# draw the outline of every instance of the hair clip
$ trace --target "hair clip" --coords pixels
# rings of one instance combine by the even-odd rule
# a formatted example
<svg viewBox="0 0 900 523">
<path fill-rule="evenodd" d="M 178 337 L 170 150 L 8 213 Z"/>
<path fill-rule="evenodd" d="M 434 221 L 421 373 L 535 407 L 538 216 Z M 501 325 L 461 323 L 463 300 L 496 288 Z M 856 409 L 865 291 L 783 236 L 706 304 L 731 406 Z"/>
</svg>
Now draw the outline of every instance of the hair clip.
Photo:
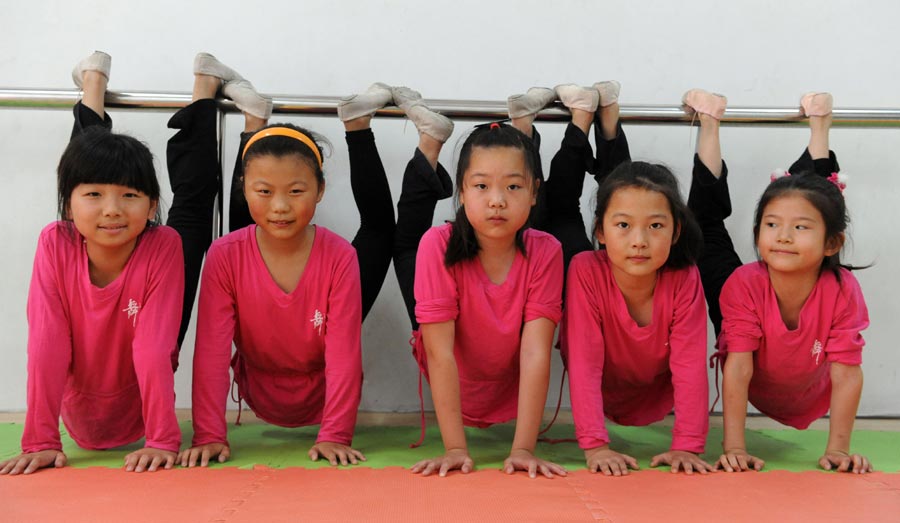
<svg viewBox="0 0 900 523">
<path fill-rule="evenodd" d="M 510 119 L 501 120 L 475 125 L 473 129 L 481 129 L 486 128 L 489 130 L 499 129 L 500 128 L 510 121 Z"/>
<path fill-rule="evenodd" d="M 846 175 L 834 172 L 826 179 L 831 182 L 838 188 L 842 194 L 847 185 L 848 178 Z"/>
<path fill-rule="evenodd" d="M 773 170 L 770 176 L 770 181 L 773 182 L 780 178 L 785 177 L 791 176 L 791 173 L 781 168 L 776 168 L 778 169 Z"/>
</svg>

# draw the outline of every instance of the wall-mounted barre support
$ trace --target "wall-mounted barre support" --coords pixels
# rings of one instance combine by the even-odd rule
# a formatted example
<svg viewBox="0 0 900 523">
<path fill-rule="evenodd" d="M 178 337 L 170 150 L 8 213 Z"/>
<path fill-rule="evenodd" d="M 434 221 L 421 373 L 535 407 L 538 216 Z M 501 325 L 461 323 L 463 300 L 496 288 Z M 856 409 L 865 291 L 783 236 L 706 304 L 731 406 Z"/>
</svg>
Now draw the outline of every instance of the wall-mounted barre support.
<svg viewBox="0 0 900 523">
<path fill-rule="evenodd" d="M 80 91 L 69 89 L 20 89 L 0 88 L 0 108 L 30 108 L 63 109 L 71 107 L 80 97 Z M 108 108 L 132 110 L 175 110 L 190 104 L 190 93 L 132 91 L 108 92 L 106 102 Z M 805 120 L 800 115 L 797 107 L 729 107 L 721 121 L 728 125 L 801 125 Z M 430 99 L 426 101 L 431 108 L 457 120 L 493 120 L 506 118 L 505 102 L 494 101 L 450 100 Z M 620 116 L 621 121 L 632 124 L 688 124 L 693 120 L 676 105 L 622 104 Z M 887 127 L 900 128 L 900 109 L 836 108 L 833 112 L 834 127 Z M 273 95 L 274 114 L 315 115 L 335 115 L 339 97 Z M 541 112 L 537 119 L 542 121 L 568 121 L 568 112 L 559 106 Z M 398 108 L 386 108 L 378 111 L 377 115 L 389 117 L 402 117 L 403 113 Z M 227 100 L 220 100 L 220 108 L 226 112 L 238 112 L 233 103 Z"/>
</svg>

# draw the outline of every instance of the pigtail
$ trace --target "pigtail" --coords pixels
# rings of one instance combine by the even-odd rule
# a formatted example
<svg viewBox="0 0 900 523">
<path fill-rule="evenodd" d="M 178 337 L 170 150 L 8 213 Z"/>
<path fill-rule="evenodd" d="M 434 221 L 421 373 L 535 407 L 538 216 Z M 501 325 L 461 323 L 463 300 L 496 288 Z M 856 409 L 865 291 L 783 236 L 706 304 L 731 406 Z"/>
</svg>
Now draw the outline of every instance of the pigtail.
<svg viewBox="0 0 900 523">
<path fill-rule="evenodd" d="M 448 268 L 459 262 L 471 259 L 476 257 L 480 248 L 473 228 L 467 218 L 464 207 L 460 206 L 457 211 L 455 219 L 451 225 L 451 231 L 445 256 L 444 263 Z"/>
</svg>

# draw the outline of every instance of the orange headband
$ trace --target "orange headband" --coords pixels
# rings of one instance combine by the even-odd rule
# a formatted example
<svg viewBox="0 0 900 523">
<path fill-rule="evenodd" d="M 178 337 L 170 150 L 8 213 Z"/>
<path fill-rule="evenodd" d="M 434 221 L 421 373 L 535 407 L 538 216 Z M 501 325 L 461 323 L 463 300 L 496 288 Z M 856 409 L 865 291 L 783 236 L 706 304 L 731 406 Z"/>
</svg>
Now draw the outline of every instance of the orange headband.
<svg viewBox="0 0 900 523">
<path fill-rule="evenodd" d="M 251 145 L 264 138 L 272 136 L 283 136 L 295 139 L 307 145 L 314 153 L 320 169 L 322 168 L 322 159 L 318 149 L 313 140 L 306 135 L 296 130 L 284 127 L 272 127 L 260 131 L 256 133 L 249 139 L 244 148 L 242 154 L 242 159 L 246 154 Z"/>
</svg>

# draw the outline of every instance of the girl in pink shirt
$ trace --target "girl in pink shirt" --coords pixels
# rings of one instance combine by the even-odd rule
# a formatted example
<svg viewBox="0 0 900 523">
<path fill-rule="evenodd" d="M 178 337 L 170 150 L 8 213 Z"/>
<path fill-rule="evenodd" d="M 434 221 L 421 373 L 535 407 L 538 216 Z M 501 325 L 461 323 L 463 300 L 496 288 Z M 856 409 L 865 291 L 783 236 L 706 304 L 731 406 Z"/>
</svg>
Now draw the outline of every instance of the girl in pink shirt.
<svg viewBox="0 0 900 523">
<path fill-rule="evenodd" d="M 568 268 L 565 315 L 560 334 L 562 354 L 570 376 L 570 393 L 578 443 L 584 450 L 589 471 L 619 476 L 639 466 L 634 458 L 611 449 L 604 417 L 624 425 L 645 425 L 661 419 L 674 409 L 676 414 L 670 450 L 654 457 L 650 465 L 669 464 L 673 471 L 708 473 L 713 467 L 700 458 L 708 431 L 705 308 L 699 274 L 695 265 L 701 241 L 699 229 L 681 197 L 674 174 L 661 165 L 629 161 L 628 147 L 618 120 L 618 83 L 602 82 L 588 88 L 571 85 L 558 86 L 555 92 L 573 116 L 559 151 L 551 163 L 547 201 L 551 230 L 570 245 L 563 250 L 574 255 Z M 577 206 L 585 169 L 593 171 L 599 183 L 593 235 L 601 245 L 599 252 L 589 248 Z M 595 163 L 586 136 L 594 124 L 599 148 Z M 571 218 L 560 224 L 558 207 Z"/>
<path fill-rule="evenodd" d="M 803 114 L 809 117 L 811 133 L 808 147 L 786 176 L 772 180 L 757 204 L 753 230 L 760 261 L 741 266 L 722 221 L 731 213 L 725 171 L 695 176 L 690 202 L 703 226 L 708 261 L 704 269 L 709 303 L 718 302 L 721 310 L 717 360 L 725 359 L 723 378 L 724 436 L 723 453 L 716 465 L 728 471 L 762 470 L 765 461 L 747 452 L 744 435 L 747 402 L 782 423 L 801 429 L 830 411 L 830 435 L 819 464 L 823 469 L 866 473 L 873 469 L 866 457 L 850 453 L 850 438 L 862 387 L 861 353 L 864 342 L 860 332 L 868 326 L 868 314 L 859 284 L 840 259 L 848 219 L 836 157 L 829 149 L 828 135 L 831 123 L 832 97 L 827 93 L 810 93 L 801 100 Z M 718 133 L 718 124 L 701 119 L 701 132 Z"/>
<path fill-rule="evenodd" d="M 415 318 L 418 323 L 414 348 L 421 369 L 428 379 L 446 453 L 441 456 L 421 461 L 412 467 L 413 473 L 445 475 L 456 468 L 467 474 L 475 467 L 467 446 L 463 425 L 482 427 L 516 419 L 516 431 L 509 456 L 504 463 L 504 471 L 526 470 L 532 478 L 540 473 L 548 477 L 565 474 L 564 468 L 533 455 L 547 393 L 552 338 L 561 313 L 562 259 L 559 243 L 549 235 L 526 227 L 537 194 L 536 151 L 530 138 L 510 126 L 494 123 L 476 128 L 461 147 L 457 175 L 457 193 L 460 205 L 454 223 L 430 229 L 419 242 L 415 263 Z"/>
<path fill-rule="evenodd" d="M 322 168 L 322 149 L 316 137 L 304 129 L 287 124 L 266 125 L 272 101 L 259 95 L 245 79 L 210 55 L 202 53 L 195 59 L 195 94 L 208 99 L 221 88 L 235 100 L 245 116 L 245 133 L 242 137 L 237 182 L 244 207 L 254 222 L 215 241 L 209 251 L 202 277 L 193 371 L 193 443 L 178 456 L 182 466 L 207 465 L 212 458 L 224 463 L 230 456 L 225 416 L 231 366 L 239 400 L 245 400 L 258 417 L 273 424 L 291 427 L 321 423 L 317 440 L 308 453 L 311 459 L 325 458 L 333 464 L 356 463 L 366 457 L 351 446 L 362 383 L 360 335 L 362 316 L 359 263 L 352 245 L 335 234 L 310 222 L 326 188 Z M 205 127 L 193 130 L 214 139 L 214 131 Z M 217 169 L 214 159 L 204 159 Z"/>
<path fill-rule="evenodd" d="M 73 75 L 78 85 L 84 85 L 84 99 L 76 105 L 73 138 L 60 160 L 58 172 L 59 221 L 46 226 L 39 237 L 28 300 L 28 405 L 21 455 L 0 463 L 0 474 L 29 474 L 42 467 L 66 465 L 66 457 L 60 441 L 59 420 L 61 416 L 69 434 L 81 448 L 105 449 L 124 445 L 146 437 L 145 447 L 125 456 L 125 470 L 138 472 L 173 467 L 182 437 L 175 417 L 173 368 L 177 363 L 177 343 L 184 283 L 181 240 L 174 229 L 157 224 L 160 190 L 149 149 L 134 138 L 110 132 L 104 121 L 103 99 L 109 72 L 109 55 L 96 53 L 78 65 Z"/>
</svg>

